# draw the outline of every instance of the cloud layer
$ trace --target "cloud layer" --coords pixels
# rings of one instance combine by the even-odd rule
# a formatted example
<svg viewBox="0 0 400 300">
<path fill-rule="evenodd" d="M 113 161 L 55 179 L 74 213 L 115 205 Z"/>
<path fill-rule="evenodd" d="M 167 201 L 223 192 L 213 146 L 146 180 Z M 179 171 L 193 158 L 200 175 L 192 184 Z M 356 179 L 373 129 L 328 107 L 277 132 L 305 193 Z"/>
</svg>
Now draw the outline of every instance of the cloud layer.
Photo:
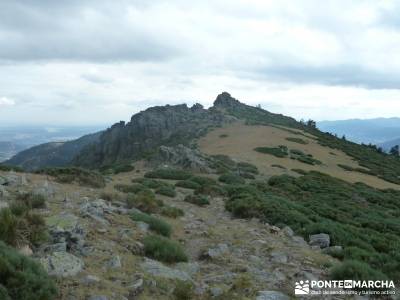
<svg viewBox="0 0 400 300">
<path fill-rule="evenodd" d="M 156 104 L 200 101 L 208 105 L 221 90 L 228 90 L 236 97 L 248 103 L 260 103 L 266 108 L 298 117 L 329 118 L 389 116 L 399 114 L 400 61 L 398 55 L 400 48 L 400 7 L 397 1 L 331 1 L 303 0 L 299 1 L 239 0 L 193 1 L 176 0 L 164 1 L 124 0 L 108 1 L 104 0 L 32 1 L 16 0 L 0 2 L 0 99 L 13 99 L 13 105 L 6 105 L 0 100 L 0 114 L 4 114 L 3 121 L 59 122 L 60 118 L 67 122 L 110 122 L 128 118 L 133 113 L 149 105 Z M 325 112 L 332 102 L 346 110 L 331 111 L 328 116 Z"/>
</svg>

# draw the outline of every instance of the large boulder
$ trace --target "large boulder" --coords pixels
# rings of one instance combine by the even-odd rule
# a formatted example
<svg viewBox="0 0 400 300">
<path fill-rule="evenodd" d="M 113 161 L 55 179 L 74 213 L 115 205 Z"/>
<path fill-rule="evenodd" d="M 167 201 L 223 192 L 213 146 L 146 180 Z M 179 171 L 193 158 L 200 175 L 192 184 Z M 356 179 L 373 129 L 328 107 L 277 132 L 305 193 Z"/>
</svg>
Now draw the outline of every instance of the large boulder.
<svg viewBox="0 0 400 300">
<path fill-rule="evenodd" d="M 44 257 L 40 259 L 40 262 L 48 273 L 50 275 L 58 277 L 67 277 L 74 276 L 81 272 L 84 266 L 83 261 L 79 258 L 69 253 L 65 252 L 55 252 L 51 254 Z"/>
<path fill-rule="evenodd" d="M 323 233 L 319 233 L 319 234 L 310 235 L 309 238 L 309 242 L 310 246 L 316 246 L 322 248 L 326 248 L 330 246 L 330 236 L 327 234 Z"/>
<path fill-rule="evenodd" d="M 155 157 L 152 162 L 159 164 L 170 165 L 178 167 L 196 172 L 211 173 L 213 169 L 210 167 L 211 159 L 196 149 L 192 149 L 187 147 L 180 144 L 176 147 L 160 146 L 158 156 Z"/>
</svg>

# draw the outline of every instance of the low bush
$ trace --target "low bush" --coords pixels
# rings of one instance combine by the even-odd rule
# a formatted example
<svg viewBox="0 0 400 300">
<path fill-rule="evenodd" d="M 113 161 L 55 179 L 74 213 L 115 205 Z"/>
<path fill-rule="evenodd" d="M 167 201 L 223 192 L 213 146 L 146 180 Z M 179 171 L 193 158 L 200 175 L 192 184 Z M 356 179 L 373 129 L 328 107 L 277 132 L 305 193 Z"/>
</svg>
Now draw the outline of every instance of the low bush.
<svg viewBox="0 0 400 300">
<path fill-rule="evenodd" d="M 46 206 L 47 199 L 44 195 L 40 194 L 36 194 L 31 192 L 25 192 L 23 193 L 19 193 L 17 196 L 17 201 L 21 201 L 29 208 L 34 209 L 41 208 L 45 208 Z"/>
<path fill-rule="evenodd" d="M 255 178 L 255 176 L 253 174 L 245 172 L 240 172 L 240 177 L 247 179 L 254 180 Z"/>
<path fill-rule="evenodd" d="M 247 173 L 258 174 L 258 169 L 255 165 L 245 162 L 239 162 L 237 165 L 238 170 L 241 172 Z"/>
<path fill-rule="evenodd" d="M 272 164 L 271 167 L 279 168 L 281 169 L 285 169 L 287 168 L 283 166 L 278 164 Z"/>
<path fill-rule="evenodd" d="M 227 173 L 223 174 L 217 179 L 221 182 L 228 184 L 244 184 L 245 182 L 244 178 L 236 174 L 232 173 Z"/>
<path fill-rule="evenodd" d="M 291 169 L 291 171 L 295 172 L 301 175 L 306 175 L 307 173 L 308 172 L 302 169 L 300 169 L 294 168 L 296 169 Z"/>
<path fill-rule="evenodd" d="M 26 244 L 30 244 L 36 246 L 47 240 L 47 230 L 44 218 L 29 211 L 27 207 L 22 208 L 20 207 L 17 211 L 14 205 L 14 209 L 8 208 L 4 208 L 0 210 L 0 240 L 1 240 L 10 245 L 14 246 Z M 14 213 L 16 210 L 18 214 Z"/>
<path fill-rule="evenodd" d="M 143 213 L 132 213 L 131 217 L 133 221 L 140 221 L 146 223 L 150 226 L 150 229 L 161 235 L 168 237 L 171 235 L 172 231 L 172 227 L 166 222 L 160 219 L 150 215 Z"/>
<path fill-rule="evenodd" d="M 175 191 L 173 186 L 162 186 L 156 189 L 156 194 L 158 194 L 173 198 L 174 197 L 176 196 L 176 191 Z"/>
<path fill-rule="evenodd" d="M 265 154 L 269 154 L 275 156 L 279 158 L 283 158 L 288 156 L 288 151 L 287 147 L 281 146 L 277 147 L 260 147 L 254 148 L 254 151 L 259 152 Z"/>
<path fill-rule="evenodd" d="M 55 180 L 61 183 L 71 183 L 75 182 L 83 186 L 87 186 L 97 188 L 101 188 L 105 186 L 105 180 L 103 176 L 99 173 L 95 171 L 76 167 L 67 167 L 65 168 L 48 168 L 37 171 L 36 173 L 45 174 L 52 176 L 56 179 Z"/>
<path fill-rule="evenodd" d="M 189 282 L 178 280 L 174 289 L 173 293 L 174 299 L 179 300 L 190 300 L 195 298 L 194 289 L 193 283 Z"/>
<path fill-rule="evenodd" d="M 198 184 L 201 186 L 203 186 L 214 185 L 218 183 L 213 179 L 208 177 L 198 176 L 193 176 L 189 178 L 189 180 Z"/>
<path fill-rule="evenodd" d="M 225 196 L 226 194 L 226 190 L 221 186 L 216 184 L 214 185 L 209 185 L 201 186 L 194 191 L 194 194 L 197 195 L 206 195 L 214 197 L 217 196 Z"/>
<path fill-rule="evenodd" d="M 164 206 L 161 210 L 161 214 L 168 217 L 172 218 L 176 218 L 184 215 L 183 209 L 182 211 L 181 209 L 174 207 L 168 206 Z"/>
<path fill-rule="evenodd" d="M 180 244 L 167 238 L 161 236 L 155 235 L 147 235 L 143 241 L 146 255 L 160 261 L 168 263 L 180 262 L 184 262 L 188 261 L 188 258 Z"/>
<path fill-rule="evenodd" d="M 3 300 L 49 300 L 56 299 L 57 293 L 56 287 L 53 281 L 38 263 L 27 257 L 18 253 L 17 251 L 1 242 L 0 243 L 0 298 Z"/>
<path fill-rule="evenodd" d="M 228 134 L 223 134 L 219 135 L 220 138 L 224 138 L 228 137 Z"/>
<path fill-rule="evenodd" d="M 161 168 L 163 169 L 158 169 L 153 171 L 147 172 L 144 176 L 147 178 L 157 178 L 162 179 L 179 180 L 183 180 L 188 179 L 191 175 L 191 174 L 185 171 L 176 169 L 168 168 Z"/>
<path fill-rule="evenodd" d="M 165 182 L 161 182 L 163 181 L 147 178 L 136 178 L 131 180 L 134 183 L 139 183 L 147 188 L 152 189 L 156 189 L 163 186 L 171 186 L 171 185 Z"/>
<path fill-rule="evenodd" d="M 153 213 L 158 212 L 159 208 L 163 206 L 163 202 L 155 197 L 155 195 L 152 191 L 148 189 L 145 189 L 136 194 L 128 194 L 127 200 L 127 204 L 128 208 L 132 208 L 134 207 L 144 212 L 149 213 Z"/>
<path fill-rule="evenodd" d="M 117 184 L 113 187 L 117 190 L 124 193 L 137 193 L 146 189 L 146 187 L 140 184 Z"/>
<path fill-rule="evenodd" d="M 354 170 L 353 167 L 346 165 L 342 164 L 338 164 L 336 165 L 343 169 L 347 171 L 352 171 Z"/>
<path fill-rule="evenodd" d="M 291 149 L 290 152 L 290 154 L 303 156 L 304 155 L 305 155 L 303 151 L 296 149 Z"/>
<path fill-rule="evenodd" d="M 133 171 L 135 168 L 130 164 L 118 164 L 112 167 L 112 169 L 113 173 L 116 174 L 122 173 L 129 172 Z"/>
<path fill-rule="evenodd" d="M 193 181 L 189 180 L 184 180 L 182 181 L 178 181 L 175 185 L 176 187 L 180 187 L 190 189 L 197 189 L 201 187 L 201 185 Z"/>
<path fill-rule="evenodd" d="M 287 137 L 286 140 L 289 141 L 294 142 L 300 144 L 304 144 L 302 145 L 308 144 L 308 142 L 300 138 L 291 137 Z"/>
<path fill-rule="evenodd" d="M 356 281 L 361 280 L 359 281 L 367 280 L 365 281 L 372 280 L 386 280 L 387 276 L 377 270 L 372 268 L 367 264 L 360 261 L 354 260 L 347 260 L 337 265 L 331 269 L 330 274 L 333 280 L 346 280 L 351 279 Z"/>
<path fill-rule="evenodd" d="M 187 195 L 184 200 L 186 202 L 191 203 L 196 205 L 201 206 L 209 205 L 210 203 L 207 196 L 201 195 Z"/>
</svg>

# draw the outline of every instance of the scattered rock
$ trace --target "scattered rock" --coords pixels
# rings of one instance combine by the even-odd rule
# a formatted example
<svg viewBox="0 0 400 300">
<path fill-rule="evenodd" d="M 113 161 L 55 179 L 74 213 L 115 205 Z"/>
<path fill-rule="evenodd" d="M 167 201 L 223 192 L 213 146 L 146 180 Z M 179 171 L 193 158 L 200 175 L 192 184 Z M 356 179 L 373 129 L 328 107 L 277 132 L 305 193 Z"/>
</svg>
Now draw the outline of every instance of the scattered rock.
<svg viewBox="0 0 400 300">
<path fill-rule="evenodd" d="M 273 252 L 269 255 L 271 255 L 271 262 L 276 263 L 284 264 L 287 263 L 288 259 L 287 255 L 281 252 Z"/>
<path fill-rule="evenodd" d="M 88 286 L 94 285 L 99 282 L 100 282 L 100 278 L 96 277 L 98 276 L 91 275 L 87 275 L 81 279 L 80 282 L 85 285 Z"/>
<path fill-rule="evenodd" d="M 276 291 L 259 291 L 256 300 L 290 300 L 290 298 L 286 295 L 280 292 Z"/>
<path fill-rule="evenodd" d="M 26 256 L 31 256 L 33 255 L 33 251 L 32 250 L 28 245 L 25 245 L 21 247 L 18 250 L 18 252 Z"/>
<path fill-rule="evenodd" d="M 178 270 L 168 267 L 157 261 L 149 259 L 146 258 L 144 262 L 141 264 L 141 268 L 147 273 L 153 276 L 165 278 L 170 279 L 176 279 L 184 281 L 192 281 L 191 277 L 185 272 L 180 270 Z"/>
<path fill-rule="evenodd" d="M 217 246 L 213 248 L 209 248 L 206 253 L 202 255 L 204 259 L 205 258 L 217 258 L 222 256 L 228 253 L 229 251 L 228 245 L 226 244 L 218 244 Z"/>
<path fill-rule="evenodd" d="M 281 230 L 279 227 L 275 226 L 270 226 L 269 228 L 270 232 L 274 234 L 278 234 Z"/>
<path fill-rule="evenodd" d="M 69 253 L 65 252 L 55 252 L 50 255 L 48 255 L 40 259 L 40 262 L 48 273 L 53 276 L 60 277 L 65 277 L 74 276 L 78 274 L 78 273 L 82 271 L 84 265 L 83 261 L 79 258 Z"/>
<path fill-rule="evenodd" d="M 127 245 L 127 249 L 130 251 L 131 251 L 132 254 L 142 256 L 140 255 L 144 255 L 144 245 L 140 242 L 136 241 L 132 243 L 130 243 Z"/>
<path fill-rule="evenodd" d="M 98 222 L 106 226 L 110 225 L 108 221 L 104 218 L 104 214 L 107 213 L 112 213 L 113 209 L 105 200 L 99 199 L 92 201 L 88 201 L 87 198 L 84 198 L 84 203 L 81 204 L 80 208 L 80 212 L 81 216 L 85 217 L 89 217 Z"/>
<path fill-rule="evenodd" d="M 132 284 L 127 287 L 129 291 L 129 295 L 128 298 L 134 300 L 132 299 L 136 299 L 136 298 L 139 294 L 143 292 L 144 288 L 144 282 L 142 278 L 140 278 L 137 280 Z"/>
<path fill-rule="evenodd" d="M 326 248 L 330 246 L 330 237 L 328 234 L 322 233 L 318 233 L 320 234 L 310 235 L 309 238 L 309 242 L 310 246 L 317 246 L 321 248 Z"/>
<path fill-rule="evenodd" d="M 287 226 L 285 226 L 282 230 L 287 236 L 292 237 L 294 234 L 293 230 L 289 227 Z"/>
<path fill-rule="evenodd" d="M 137 221 L 139 222 L 135 222 L 137 227 L 143 232 L 147 232 L 149 229 L 149 224 L 146 223 L 141 221 Z"/>
<path fill-rule="evenodd" d="M 114 269 L 123 267 L 122 266 L 121 261 L 119 256 L 117 255 L 118 256 L 113 256 L 107 263 L 106 267 L 109 268 Z"/>
<path fill-rule="evenodd" d="M 217 287 L 213 287 L 210 289 L 210 293 L 213 298 L 217 297 L 223 294 L 224 291 L 221 288 Z"/>
</svg>

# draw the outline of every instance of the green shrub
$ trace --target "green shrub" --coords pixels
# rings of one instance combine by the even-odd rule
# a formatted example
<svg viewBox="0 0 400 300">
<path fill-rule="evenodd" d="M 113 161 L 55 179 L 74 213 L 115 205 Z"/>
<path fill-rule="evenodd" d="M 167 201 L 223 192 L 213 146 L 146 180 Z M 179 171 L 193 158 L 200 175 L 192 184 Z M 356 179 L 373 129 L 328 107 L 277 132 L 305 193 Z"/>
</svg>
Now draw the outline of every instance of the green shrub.
<svg viewBox="0 0 400 300">
<path fill-rule="evenodd" d="M 349 280 L 349 279 L 357 281 L 370 280 L 386 280 L 387 276 L 380 272 L 372 268 L 367 264 L 359 261 L 353 260 L 347 260 L 342 263 L 332 268 L 330 272 L 332 279 L 337 280 Z"/>
<path fill-rule="evenodd" d="M 147 178 L 136 178 L 131 180 L 133 181 L 131 182 L 138 183 L 139 183 L 147 188 L 152 189 L 156 189 L 163 186 L 171 186 L 171 185 L 165 182 L 161 182 L 163 181 Z"/>
<path fill-rule="evenodd" d="M 294 155 L 298 155 L 302 156 L 305 155 L 303 151 L 296 149 L 292 149 L 291 148 L 290 153 Z"/>
<path fill-rule="evenodd" d="M 7 172 L 11 171 L 18 172 L 23 172 L 23 169 L 19 167 L 6 165 L 2 164 L 0 164 L 0 171 L 4 171 Z"/>
<path fill-rule="evenodd" d="M 247 179 L 254 180 L 255 178 L 255 176 L 253 174 L 245 172 L 242 172 L 238 175 L 240 175 L 240 177 Z"/>
<path fill-rule="evenodd" d="M 4 208 L 0 210 L 0 240 L 1 240 L 10 245 L 16 245 L 18 241 L 18 240 L 22 238 L 18 236 L 18 218 L 13 214 L 11 210 L 7 208 Z"/>
<path fill-rule="evenodd" d="M 187 195 L 184 200 L 186 202 L 191 203 L 196 205 L 201 206 L 209 205 L 210 203 L 207 196 L 201 195 Z"/>
<path fill-rule="evenodd" d="M 269 154 L 275 156 L 279 158 L 283 158 L 288 156 L 288 151 L 287 147 L 281 146 L 277 147 L 260 147 L 254 148 L 254 151 L 261 152 L 259 153 Z"/>
<path fill-rule="evenodd" d="M 155 259 L 161 261 L 168 263 L 180 262 L 184 262 L 188 261 L 188 258 L 180 244 L 167 238 L 161 236 L 155 235 L 147 235 L 143 241 L 146 255 Z"/>
<path fill-rule="evenodd" d="M 47 232 L 46 225 L 44 219 L 40 215 L 34 214 L 26 210 L 22 212 L 19 216 L 14 214 L 10 208 L 4 208 L 0 210 L 0 240 L 1 240 L 10 245 L 15 246 L 19 244 L 29 243 L 36 246 L 43 242 L 47 240 Z"/>
<path fill-rule="evenodd" d="M 57 293 L 56 286 L 52 280 L 38 263 L 29 258 L 18 253 L 12 248 L 5 245 L 4 243 L 0 242 L 0 298 L 6 300 L 47 300 L 56 299 Z"/>
<path fill-rule="evenodd" d="M 87 186 L 97 188 L 101 188 L 105 186 L 105 181 L 103 176 L 99 173 L 95 171 L 76 167 L 68 167 L 64 168 L 49 168 L 40 170 L 35 173 L 46 174 L 52 176 L 56 179 L 55 180 L 61 183 L 71 183 L 76 182 L 83 186 Z"/>
<path fill-rule="evenodd" d="M 184 215 L 183 209 L 182 211 L 181 209 L 174 207 L 168 206 L 164 206 L 161 210 L 161 214 L 168 217 L 172 218 L 176 218 Z"/>
<path fill-rule="evenodd" d="M 114 187 L 115 189 L 124 193 L 137 193 L 146 189 L 146 187 L 140 184 L 129 184 L 131 185 L 125 184 L 116 184 Z"/>
<path fill-rule="evenodd" d="M 144 212 L 149 213 L 153 213 L 158 212 L 159 208 L 163 206 L 163 202 L 155 197 L 155 195 L 151 190 L 145 189 L 136 194 L 128 194 L 127 201 L 127 206 L 128 208 L 132 208 L 134 207 Z"/>
<path fill-rule="evenodd" d="M 184 180 L 190 177 L 191 174 L 185 171 L 176 169 L 168 168 L 161 168 L 163 169 L 158 169 L 153 171 L 147 172 L 144 176 L 147 178 L 157 178 L 161 179 L 180 180 Z"/>
<path fill-rule="evenodd" d="M 354 169 L 350 166 L 342 164 L 338 164 L 336 165 L 343 169 L 347 171 L 353 171 Z"/>
<path fill-rule="evenodd" d="M 135 169 L 134 166 L 133 166 L 129 164 L 118 164 L 112 167 L 112 169 L 113 173 L 116 174 L 127 172 L 130 172 L 134 170 Z"/>
<path fill-rule="evenodd" d="M 44 195 L 40 194 L 35 194 L 31 192 L 25 192 L 27 193 L 22 193 L 18 194 L 17 199 L 18 201 L 22 201 L 26 206 L 32 209 L 41 208 L 45 208 L 46 206 L 47 199 Z"/>
<path fill-rule="evenodd" d="M 221 182 L 228 184 L 244 184 L 245 182 L 245 180 L 240 176 L 236 174 L 232 173 L 225 173 L 220 176 L 218 180 Z"/>
<path fill-rule="evenodd" d="M 258 169 L 255 165 L 245 162 L 239 162 L 237 165 L 238 170 L 241 172 L 247 173 L 258 174 Z"/>
<path fill-rule="evenodd" d="M 291 171 L 295 172 L 301 175 L 306 175 L 307 173 L 307 171 L 300 169 L 294 168 L 296 169 L 291 169 Z"/>
<path fill-rule="evenodd" d="M 225 196 L 226 194 L 226 190 L 222 187 L 218 185 L 214 184 L 216 185 L 208 185 L 202 186 L 196 189 L 194 192 L 195 195 L 206 195 L 214 197 L 217 196 Z"/>
<path fill-rule="evenodd" d="M 220 138 L 224 138 L 228 137 L 228 134 L 223 134 L 219 135 Z"/>
<path fill-rule="evenodd" d="M 308 144 L 308 142 L 300 138 L 291 137 L 287 137 L 286 140 L 289 141 L 294 142 L 300 144 L 304 144 L 302 145 Z"/>
<path fill-rule="evenodd" d="M 176 192 L 173 187 L 174 186 L 162 186 L 156 189 L 156 193 L 162 195 L 169 197 L 173 197 L 172 198 L 176 196 Z"/>
<path fill-rule="evenodd" d="M 285 169 L 287 168 L 283 166 L 278 164 L 272 164 L 271 167 L 279 168 L 281 169 Z"/>
<path fill-rule="evenodd" d="M 178 280 L 174 289 L 173 294 L 176 300 L 190 300 L 194 298 L 194 287 L 192 283 L 184 281 Z"/>
<path fill-rule="evenodd" d="M 143 213 L 132 213 L 131 217 L 133 221 L 140 221 L 146 223 L 150 226 L 150 229 L 164 236 L 170 237 L 171 233 L 172 233 L 172 229 L 170 225 L 164 221 L 160 219 L 150 215 Z"/>
<path fill-rule="evenodd" d="M 192 182 L 194 182 L 198 184 L 198 185 L 203 186 L 214 185 L 218 183 L 213 179 L 208 177 L 198 176 L 193 176 L 188 179 Z"/>
<path fill-rule="evenodd" d="M 312 165 L 318 165 L 322 164 L 322 162 L 309 156 L 304 155 L 302 156 L 296 157 L 297 160 L 304 163 Z"/>
<path fill-rule="evenodd" d="M 190 189 L 196 189 L 201 187 L 201 185 L 193 181 L 189 180 L 184 180 L 182 181 L 178 181 L 175 185 L 176 187 L 180 187 Z"/>
</svg>

